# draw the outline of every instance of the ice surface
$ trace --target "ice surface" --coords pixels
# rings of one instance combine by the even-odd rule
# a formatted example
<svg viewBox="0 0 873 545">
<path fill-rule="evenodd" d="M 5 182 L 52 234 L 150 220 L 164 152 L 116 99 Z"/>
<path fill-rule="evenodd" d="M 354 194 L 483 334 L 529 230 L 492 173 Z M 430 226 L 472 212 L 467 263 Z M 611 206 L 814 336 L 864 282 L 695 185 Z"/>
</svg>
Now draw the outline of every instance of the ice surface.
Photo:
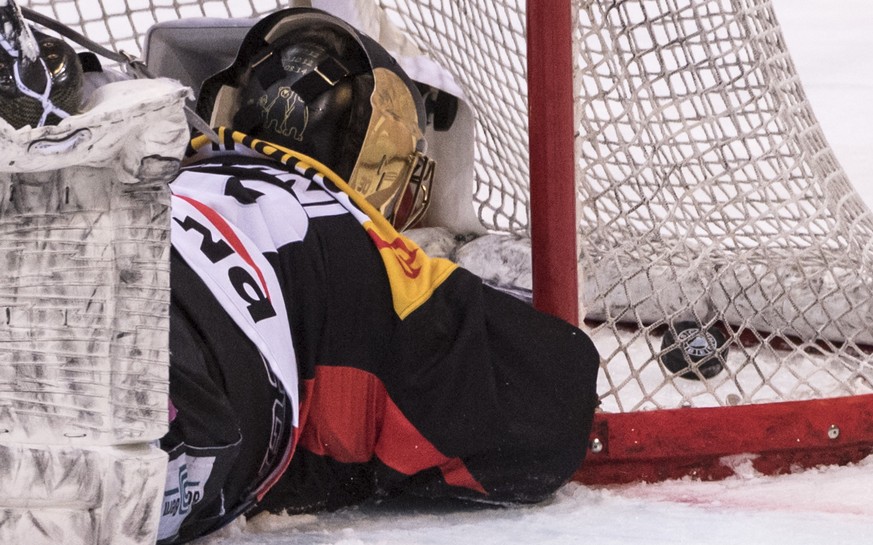
<svg viewBox="0 0 873 545">
<path fill-rule="evenodd" d="M 738 476 L 721 482 L 675 481 L 591 489 L 574 483 L 563 488 L 554 500 L 542 505 L 501 509 L 478 509 L 454 505 L 389 502 L 315 516 L 263 516 L 233 525 L 218 534 L 199 541 L 197 545 L 289 545 L 293 544 L 376 545 L 497 545 L 643 544 L 748 545 L 831 545 L 869 542 L 873 516 L 873 462 L 870 458 L 854 466 L 822 468 L 780 477 L 762 477 L 740 463 Z M 773 0 L 791 52 L 825 133 L 853 183 L 869 205 L 873 202 L 873 135 L 873 68 L 867 56 L 873 47 L 873 5 L 866 0 Z"/>
<path fill-rule="evenodd" d="M 481 509 L 444 505 L 389 503 L 378 506 L 365 506 L 317 516 L 261 516 L 235 525 L 214 536 L 198 541 L 197 545 L 289 545 L 293 544 L 346 545 L 571 545 L 579 544 L 616 545 L 644 544 L 649 545 L 830 545 L 868 542 L 873 509 L 868 502 L 872 481 L 870 462 L 847 468 L 831 468 L 780 477 L 761 477 L 751 473 L 720 482 L 671 481 L 666 483 L 608 488 L 591 488 L 572 483 L 560 490 L 554 500 L 542 505 L 499 509 Z"/>
</svg>

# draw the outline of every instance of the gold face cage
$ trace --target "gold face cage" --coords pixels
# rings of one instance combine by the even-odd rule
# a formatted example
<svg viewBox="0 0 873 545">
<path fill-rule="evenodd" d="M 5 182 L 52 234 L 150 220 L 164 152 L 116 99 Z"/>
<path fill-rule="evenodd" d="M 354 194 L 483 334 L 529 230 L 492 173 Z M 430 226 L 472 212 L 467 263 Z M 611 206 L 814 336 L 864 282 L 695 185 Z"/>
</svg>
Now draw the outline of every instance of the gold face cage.
<svg viewBox="0 0 873 545">
<path fill-rule="evenodd" d="M 412 226 L 422 217 L 429 203 L 429 193 L 435 164 L 419 149 L 425 140 L 417 122 L 417 106 L 406 84 L 393 72 L 384 68 L 375 68 L 373 72 L 375 86 L 371 98 L 372 115 L 356 165 L 349 179 L 349 185 L 364 196 L 399 230 Z"/>
</svg>

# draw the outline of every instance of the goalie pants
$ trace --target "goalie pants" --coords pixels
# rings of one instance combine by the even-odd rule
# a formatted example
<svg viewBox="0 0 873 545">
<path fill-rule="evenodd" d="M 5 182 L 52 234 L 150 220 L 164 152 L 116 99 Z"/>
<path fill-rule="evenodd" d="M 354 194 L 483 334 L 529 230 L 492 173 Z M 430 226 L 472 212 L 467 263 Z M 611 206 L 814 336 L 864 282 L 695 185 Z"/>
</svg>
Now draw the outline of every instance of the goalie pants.
<svg viewBox="0 0 873 545">
<path fill-rule="evenodd" d="M 423 496 L 461 498 L 494 503 L 540 501 L 567 481 L 583 460 L 596 401 L 595 387 L 599 356 L 585 333 L 483 284 L 479 278 L 462 269 L 455 270 L 415 312 L 401 320 L 394 311 L 385 268 L 374 245 L 359 224 L 348 214 L 311 219 L 306 237 L 274 258 L 277 270 L 284 271 L 287 303 L 299 369 L 301 405 L 298 445 L 288 467 L 266 495 L 257 488 L 276 467 L 292 432 L 285 395 L 254 347 L 212 298 L 206 286 L 174 251 L 172 260 L 171 399 L 176 415 L 162 444 L 172 457 L 161 529 L 164 542 L 181 542 L 209 532 L 242 513 L 262 510 L 298 512 L 340 508 L 376 495 L 407 493 Z"/>
</svg>

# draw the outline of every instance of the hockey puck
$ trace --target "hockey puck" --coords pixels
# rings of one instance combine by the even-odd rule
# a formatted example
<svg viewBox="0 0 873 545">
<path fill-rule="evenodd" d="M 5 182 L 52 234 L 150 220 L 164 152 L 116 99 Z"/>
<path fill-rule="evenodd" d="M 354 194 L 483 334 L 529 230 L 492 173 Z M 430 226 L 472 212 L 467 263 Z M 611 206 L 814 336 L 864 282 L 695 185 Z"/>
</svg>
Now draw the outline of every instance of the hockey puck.
<svg viewBox="0 0 873 545">
<path fill-rule="evenodd" d="M 704 330 L 700 323 L 689 321 L 682 321 L 671 325 L 663 335 L 661 350 L 661 361 L 666 368 L 682 378 L 694 380 L 708 379 L 720 373 L 724 368 L 723 362 L 727 355 L 727 348 L 724 335 L 719 328 L 714 326 Z"/>
</svg>

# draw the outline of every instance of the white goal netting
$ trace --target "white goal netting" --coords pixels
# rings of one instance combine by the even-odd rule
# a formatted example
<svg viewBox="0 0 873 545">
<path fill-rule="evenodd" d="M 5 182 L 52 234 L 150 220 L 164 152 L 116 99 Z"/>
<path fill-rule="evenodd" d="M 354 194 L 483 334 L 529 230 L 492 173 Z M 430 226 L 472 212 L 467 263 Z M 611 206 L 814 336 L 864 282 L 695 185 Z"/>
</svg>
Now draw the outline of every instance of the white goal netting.
<svg viewBox="0 0 873 545">
<path fill-rule="evenodd" d="M 871 302 L 871 215 L 846 178 L 820 130 L 795 71 L 769 0 L 573 0 L 577 189 L 579 203 L 580 305 L 604 362 L 600 388 L 605 410 L 625 412 L 686 406 L 714 406 L 871 393 L 870 370 L 873 321 Z M 451 72 L 476 115 L 475 185 L 471 199 L 482 224 L 491 231 L 526 237 L 529 231 L 528 123 L 526 97 L 525 9 L 523 0 L 373 0 L 422 51 Z M 62 20 L 111 47 L 139 53 L 146 30 L 157 21 L 186 17 L 254 17 L 287 4 L 279 1 L 89 0 L 32 0 L 23 4 Z M 679 334 L 670 324 L 690 320 L 726 339 L 720 349 L 699 364 L 716 361 L 723 369 L 706 380 L 690 380 L 664 366 L 662 356 L 677 347 L 662 340 Z M 369 0 L 348 0 L 355 3 L 375 8 Z"/>
</svg>

